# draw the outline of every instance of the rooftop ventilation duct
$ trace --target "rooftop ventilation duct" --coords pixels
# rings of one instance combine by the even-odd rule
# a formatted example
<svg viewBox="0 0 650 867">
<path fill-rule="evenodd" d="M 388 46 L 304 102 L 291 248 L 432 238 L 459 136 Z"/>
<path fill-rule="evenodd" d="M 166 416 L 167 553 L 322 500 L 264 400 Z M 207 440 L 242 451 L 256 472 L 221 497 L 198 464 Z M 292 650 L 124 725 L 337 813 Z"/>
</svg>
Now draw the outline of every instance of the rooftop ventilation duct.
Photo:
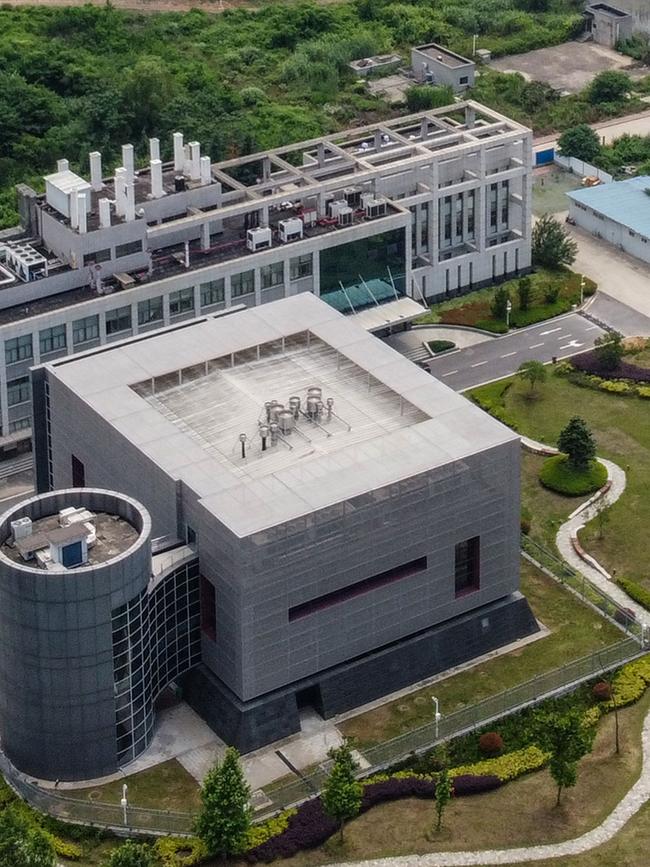
<svg viewBox="0 0 650 867">
<path fill-rule="evenodd" d="M 111 225 L 111 201 L 107 198 L 103 198 L 99 200 L 99 222 L 101 228 L 109 228 Z"/>
<path fill-rule="evenodd" d="M 179 172 L 183 172 L 185 160 L 185 155 L 183 141 L 183 134 L 179 132 L 174 132 L 173 137 L 174 163 L 174 171 Z"/>
<path fill-rule="evenodd" d="M 150 166 L 150 171 L 151 193 L 152 198 L 157 199 L 164 196 L 163 181 L 162 163 L 160 159 L 151 159 Z"/>
<path fill-rule="evenodd" d="M 103 188 L 102 175 L 102 160 L 100 152 L 95 151 L 89 154 L 90 170 L 90 177 L 91 187 L 93 191 L 99 191 Z"/>
<path fill-rule="evenodd" d="M 149 138 L 149 145 L 150 161 L 159 160 L 160 158 L 160 143 L 158 138 Z"/>
<path fill-rule="evenodd" d="M 133 181 L 135 173 L 134 158 L 134 149 L 132 144 L 127 144 L 122 146 L 122 162 L 126 172 L 127 181 Z"/>
</svg>

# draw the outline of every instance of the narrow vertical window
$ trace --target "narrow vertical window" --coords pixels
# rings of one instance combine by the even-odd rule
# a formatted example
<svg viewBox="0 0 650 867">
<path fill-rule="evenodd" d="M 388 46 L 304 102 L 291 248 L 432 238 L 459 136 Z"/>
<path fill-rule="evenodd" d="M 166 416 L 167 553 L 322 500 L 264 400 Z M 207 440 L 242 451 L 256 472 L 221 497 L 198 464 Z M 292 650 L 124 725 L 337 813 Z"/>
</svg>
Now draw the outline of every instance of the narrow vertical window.
<svg viewBox="0 0 650 867">
<path fill-rule="evenodd" d="M 455 547 L 455 593 L 456 597 L 478 590 L 480 586 L 480 537 L 477 536 L 459 543 Z"/>
</svg>

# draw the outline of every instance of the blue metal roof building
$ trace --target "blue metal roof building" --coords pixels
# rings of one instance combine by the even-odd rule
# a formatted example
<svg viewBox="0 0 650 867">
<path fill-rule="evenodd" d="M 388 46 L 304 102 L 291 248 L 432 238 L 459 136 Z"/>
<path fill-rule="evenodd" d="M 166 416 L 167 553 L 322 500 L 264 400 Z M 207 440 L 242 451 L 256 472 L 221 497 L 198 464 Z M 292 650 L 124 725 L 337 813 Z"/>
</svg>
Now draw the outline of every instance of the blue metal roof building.
<svg viewBox="0 0 650 867">
<path fill-rule="evenodd" d="M 568 192 L 567 196 L 574 202 L 587 207 L 609 219 L 645 236 L 650 237 L 650 192 L 650 176 L 639 176 L 623 181 L 614 182 L 576 191 Z"/>
</svg>

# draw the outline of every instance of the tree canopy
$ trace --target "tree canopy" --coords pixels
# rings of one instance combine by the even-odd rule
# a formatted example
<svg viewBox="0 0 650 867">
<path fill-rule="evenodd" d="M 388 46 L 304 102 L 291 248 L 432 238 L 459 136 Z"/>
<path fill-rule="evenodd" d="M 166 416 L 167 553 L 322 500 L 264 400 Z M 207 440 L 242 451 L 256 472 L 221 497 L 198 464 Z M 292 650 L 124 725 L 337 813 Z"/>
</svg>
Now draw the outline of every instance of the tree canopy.
<svg viewBox="0 0 650 867">
<path fill-rule="evenodd" d="M 566 454 L 570 465 L 577 470 L 585 470 L 596 455 L 596 446 L 591 432 L 584 420 L 578 417 L 573 417 L 561 432 L 558 438 L 557 446 L 560 451 Z"/>
<path fill-rule="evenodd" d="M 549 214 L 545 214 L 534 224 L 532 232 L 532 253 L 533 261 L 538 265 L 553 268 L 572 265 L 577 255 L 577 244 L 568 234 L 565 229 L 556 218 Z"/>
<path fill-rule="evenodd" d="M 563 789 L 574 786 L 577 780 L 577 769 L 580 759 L 591 751 L 594 734 L 593 727 L 585 726 L 582 708 L 575 708 L 561 714 L 557 713 L 549 713 L 540 718 L 536 737 L 540 747 L 551 754 L 549 769 L 552 777 L 558 787 L 556 805 L 559 806 Z"/>
<path fill-rule="evenodd" d="M 547 371 L 545 365 L 539 361 L 531 359 L 523 362 L 519 367 L 517 371 L 517 376 L 524 381 L 528 382 L 531 394 L 538 384 L 542 384 L 547 379 Z"/>
<path fill-rule="evenodd" d="M 361 807 L 362 787 L 355 777 L 356 763 L 353 758 L 351 749 L 348 743 L 344 742 L 340 747 L 330 750 L 329 755 L 333 761 L 333 765 L 322 792 L 321 798 L 324 812 L 339 823 L 341 839 L 343 839 L 344 828 L 345 822 L 357 816 Z"/>
<path fill-rule="evenodd" d="M 589 86 L 587 93 L 589 100 L 593 103 L 614 103 L 623 100 L 632 88 L 632 83 L 630 77 L 624 72 L 617 70 L 606 70 L 596 75 Z"/>
<path fill-rule="evenodd" d="M 0 813 L 0 867 L 55 867 L 56 861 L 54 848 L 50 839 L 41 829 L 32 824 L 16 809 L 9 806 Z"/>
<path fill-rule="evenodd" d="M 601 148 L 599 136 L 588 124 L 579 124 L 563 132 L 558 140 L 558 146 L 562 156 L 573 157 L 588 162 L 592 162 L 599 156 Z"/>
<path fill-rule="evenodd" d="M 242 771 L 239 754 L 235 748 L 229 747 L 226 751 L 222 761 L 218 761 L 208 773 L 201 789 L 201 807 L 196 825 L 197 833 L 205 843 L 211 853 L 224 857 L 239 854 L 244 850 L 247 842 L 247 836 L 251 823 L 250 790 Z"/>
</svg>

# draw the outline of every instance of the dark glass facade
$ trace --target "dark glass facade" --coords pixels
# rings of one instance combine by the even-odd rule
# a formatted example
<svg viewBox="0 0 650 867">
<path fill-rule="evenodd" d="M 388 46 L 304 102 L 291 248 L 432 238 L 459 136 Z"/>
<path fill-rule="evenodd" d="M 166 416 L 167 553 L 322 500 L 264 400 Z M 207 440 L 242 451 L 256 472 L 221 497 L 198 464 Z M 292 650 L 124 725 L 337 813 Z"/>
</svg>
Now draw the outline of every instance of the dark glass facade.
<svg viewBox="0 0 650 867">
<path fill-rule="evenodd" d="M 135 759 L 149 743 L 154 725 L 154 703 L 158 695 L 170 682 L 200 661 L 200 614 L 198 561 L 194 560 L 178 567 L 134 599 L 112 611 L 112 629 L 117 748 L 119 765 Z"/>
<path fill-rule="evenodd" d="M 405 255 L 405 230 L 401 228 L 325 250 L 320 251 L 320 293 L 322 299 L 341 312 L 351 313 L 383 301 L 394 300 L 397 295 L 404 295 Z"/>
</svg>

